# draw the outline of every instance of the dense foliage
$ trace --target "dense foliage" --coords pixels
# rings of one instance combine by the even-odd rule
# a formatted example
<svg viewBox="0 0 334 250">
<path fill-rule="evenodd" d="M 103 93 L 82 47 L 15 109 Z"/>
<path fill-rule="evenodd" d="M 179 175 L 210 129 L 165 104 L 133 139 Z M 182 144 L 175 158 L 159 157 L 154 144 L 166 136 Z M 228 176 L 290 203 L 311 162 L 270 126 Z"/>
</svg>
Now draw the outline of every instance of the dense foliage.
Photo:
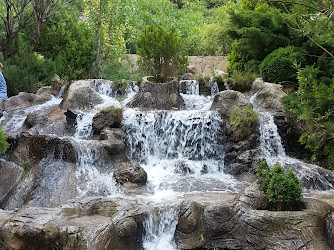
<svg viewBox="0 0 334 250">
<path fill-rule="evenodd" d="M 275 50 L 268 55 L 266 57 L 260 65 L 259 70 L 262 77 L 265 81 L 277 83 L 279 82 L 286 81 L 297 82 L 297 69 L 298 65 L 305 65 L 305 56 L 304 58 L 305 51 L 300 48 L 289 46 L 290 47 L 280 48 Z"/>
<path fill-rule="evenodd" d="M 188 64 L 188 58 L 183 55 L 181 44 L 178 36 L 175 29 L 172 27 L 169 31 L 160 24 L 156 26 L 146 26 L 143 31 L 143 33 L 139 36 L 137 41 L 138 45 L 138 53 L 140 56 L 139 64 L 143 70 L 153 76 L 157 82 L 168 82 L 171 76 L 176 76 L 185 71 Z"/>
<path fill-rule="evenodd" d="M 307 133 L 303 134 L 300 139 L 301 143 L 313 152 L 312 162 L 327 168 L 334 169 L 334 78 L 327 78 L 319 77 L 320 69 L 313 66 L 307 66 L 307 67 L 299 70 L 297 76 L 299 83 L 298 91 L 285 97 L 284 100 L 285 107 L 293 112 L 308 123 L 308 128 Z"/>
<path fill-rule="evenodd" d="M 296 176 L 291 169 L 286 171 L 283 167 L 278 164 L 271 166 L 267 165 L 266 161 L 259 163 L 256 167 L 256 173 L 259 179 L 258 181 L 260 189 L 268 196 L 270 209 L 275 211 L 290 210 L 295 208 L 297 202 L 301 200 L 302 196 L 302 189 L 300 180 Z"/>
</svg>

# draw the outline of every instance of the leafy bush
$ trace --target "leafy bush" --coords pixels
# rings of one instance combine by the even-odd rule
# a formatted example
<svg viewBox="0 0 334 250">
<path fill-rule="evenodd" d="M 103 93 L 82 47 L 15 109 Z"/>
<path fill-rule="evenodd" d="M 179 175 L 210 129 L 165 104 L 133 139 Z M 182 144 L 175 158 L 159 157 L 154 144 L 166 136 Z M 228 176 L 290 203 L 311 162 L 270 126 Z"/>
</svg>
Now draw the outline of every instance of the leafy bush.
<svg viewBox="0 0 334 250">
<path fill-rule="evenodd" d="M 269 201 L 270 209 L 275 211 L 290 210 L 295 207 L 297 202 L 301 201 L 302 197 L 302 189 L 300 180 L 296 176 L 291 169 L 286 171 L 283 167 L 278 164 L 271 166 L 267 165 L 266 161 L 259 163 L 256 167 L 256 173 L 259 178 L 258 182 L 261 190 L 268 196 Z"/>
<path fill-rule="evenodd" d="M 142 34 L 137 38 L 138 54 L 140 55 L 139 64 L 141 68 L 145 71 L 149 73 L 154 77 L 156 81 L 161 82 L 165 82 L 169 80 L 171 76 L 175 76 L 185 71 L 188 64 L 188 58 L 182 54 L 181 48 L 181 44 L 176 31 L 173 27 L 169 31 L 160 24 L 156 26 L 146 26 L 144 29 Z"/>
<path fill-rule="evenodd" d="M 7 136 L 5 134 L 4 129 L 3 131 L 2 127 L 0 127 L 0 153 L 3 153 L 8 149 L 9 145 L 7 141 Z"/>
<path fill-rule="evenodd" d="M 317 68 L 308 66 L 303 69 L 298 70 L 297 75 L 299 82 L 299 86 L 298 91 L 284 97 L 283 102 L 286 108 L 293 112 L 308 123 L 308 131 L 300 137 L 300 142 L 313 153 L 312 158 L 312 163 L 320 165 L 325 168 L 334 169 L 334 79 L 329 80 L 328 78 L 317 78 L 321 71 Z"/>
<path fill-rule="evenodd" d="M 303 49 L 294 47 L 290 45 L 289 47 L 276 49 L 267 56 L 259 66 L 260 73 L 265 81 L 274 82 L 288 81 L 297 82 L 297 69 L 296 65 L 305 65 L 305 59 L 304 54 L 306 53 Z"/>
<path fill-rule="evenodd" d="M 240 140 L 245 138 L 249 136 L 252 133 L 257 122 L 258 114 L 253 110 L 252 105 L 248 105 L 245 110 L 235 110 L 232 115 L 230 119 L 231 119 L 232 130 L 233 132 L 233 136 L 236 140 Z"/>
</svg>

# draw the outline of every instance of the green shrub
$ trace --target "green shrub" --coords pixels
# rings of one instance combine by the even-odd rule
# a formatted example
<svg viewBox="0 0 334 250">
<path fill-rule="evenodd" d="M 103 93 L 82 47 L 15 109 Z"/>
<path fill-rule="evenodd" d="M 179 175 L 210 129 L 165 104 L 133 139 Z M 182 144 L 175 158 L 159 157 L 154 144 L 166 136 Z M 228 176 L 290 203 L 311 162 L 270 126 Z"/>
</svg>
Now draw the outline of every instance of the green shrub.
<svg viewBox="0 0 334 250">
<path fill-rule="evenodd" d="M 3 131 L 2 127 L 0 127 L 0 153 L 3 153 L 8 149 L 9 145 L 7 141 L 7 136 L 5 134 L 4 129 Z"/>
<path fill-rule="evenodd" d="M 266 161 L 259 163 L 256 167 L 256 173 L 259 178 L 258 183 L 261 190 L 268 196 L 270 209 L 275 211 L 290 210 L 296 206 L 297 202 L 301 201 L 302 197 L 302 189 L 300 180 L 296 176 L 291 169 L 286 171 L 283 167 L 278 164 L 271 166 L 267 165 Z"/>
<path fill-rule="evenodd" d="M 160 24 L 156 26 L 146 26 L 144 29 L 142 34 L 138 37 L 137 42 L 138 49 L 137 50 L 138 54 L 140 55 L 139 64 L 143 71 L 147 72 L 153 76 L 157 82 L 165 82 L 169 80 L 171 76 L 175 76 L 185 71 L 188 64 L 188 58 L 184 56 L 181 50 L 182 47 L 176 31 L 173 27 L 169 31 Z"/>
<path fill-rule="evenodd" d="M 257 77 L 257 75 L 256 74 L 251 72 L 251 71 L 242 72 L 238 71 L 234 71 L 232 77 L 232 79 L 230 85 L 232 89 L 237 91 L 244 92 L 249 91 L 251 88 L 252 83 Z"/>
<path fill-rule="evenodd" d="M 31 46 L 24 43 L 22 39 L 19 38 L 19 43 L 18 52 L 12 57 L 4 62 L 4 74 L 6 79 L 8 95 L 10 96 L 18 94 L 20 92 L 36 92 L 38 88 L 50 84 L 55 74 L 55 63 L 51 60 L 44 57 L 34 52 L 33 51 Z"/>
<path fill-rule="evenodd" d="M 248 105 L 245 110 L 239 110 L 239 109 L 234 111 L 231 117 L 231 122 L 233 134 L 234 139 L 239 140 L 246 138 L 252 133 L 257 122 L 258 114 L 253 110 L 252 105 Z"/>
<path fill-rule="evenodd" d="M 305 64 L 305 59 L 304 55 L 306 52 L 300 48 L 295 47 L 291 46 L 289 47 L 276 49 L 265 58 L 259 67 L 260 73 L 262 77 L 265 81 L 274 82 L 288 81 L 297 82 L 297 69 L 296 65 Z"/>
</svg>

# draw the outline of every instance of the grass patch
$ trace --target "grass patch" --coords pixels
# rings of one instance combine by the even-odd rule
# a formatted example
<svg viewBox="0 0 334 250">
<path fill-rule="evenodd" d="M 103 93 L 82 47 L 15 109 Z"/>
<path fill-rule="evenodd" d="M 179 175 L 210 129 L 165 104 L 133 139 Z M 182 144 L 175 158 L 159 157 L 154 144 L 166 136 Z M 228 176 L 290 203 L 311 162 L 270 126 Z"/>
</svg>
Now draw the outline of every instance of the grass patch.
<svg viewBox="0 0 334 250">
<path fill-rule="evenodd" d="M 258 114 L 253 110 L 252 105 L 248 105 L 245 110 L 241 110 L 239 109 L 234 111 L 230 119 L 232 128 L 233 134 L 234 139 L 239 140 L 245 139 L 247 137 L 251 135 L 253 131 L 256 124 L 257 124 Z"/>
</svg>

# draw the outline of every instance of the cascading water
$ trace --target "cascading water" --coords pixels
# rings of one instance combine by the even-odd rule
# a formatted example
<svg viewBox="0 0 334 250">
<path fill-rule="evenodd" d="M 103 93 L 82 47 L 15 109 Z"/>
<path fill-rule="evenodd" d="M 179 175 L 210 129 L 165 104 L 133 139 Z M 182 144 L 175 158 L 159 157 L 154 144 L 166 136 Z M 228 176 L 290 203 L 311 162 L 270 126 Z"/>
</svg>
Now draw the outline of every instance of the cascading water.
<svg viewBox="0 0 334 250">
<path fill-rule="evenodd" d="M 266 160 L 269 165 L 273 165 L 277 162 L 284 164 L 284 162 L 288 160 L 288 157 L 287 157 L 276 125 L 274 121 L 274 117 L 272 113 L 256 105 L 255 100 L 257 93 L 255 93 L 250 99 L 254 109 L 258 112 L 259 116 L 259 121 L 260 143 L 260 150 L 263 156 Z"/>
<path fill-rule="evenodd" d="M 231 176 L 223 173 L 224 165 L 224 146 L 222 142 L 223 128 L 221 119 L 217 111 L 209 111 L 214 96 L 199 96 L 198 81 L 185 81 L 182 95 L 187 111 L 150 111 L 144 112 L 133 109 L 126 109 L 123 115 L 123 127 L 127 135 L 128 155 L 130 159 L 140 162 L 148 176 L 148 187 L 151 194 L 149 199 L 163 207 L 187 193 L 208 191 L 213 192 L 237 192 L 243 187 L 243 183 L 239 182 Z M 177 210 L 173 209 L 162 209 L 158 214 L 153 214 L 144 222 L 145 234 L 143 241 L 143 247 L 148 250 L 159 249 L 176 249 L 174 234 L 177 221 Z M 217 89 L 214 83 L 212 93 L 216 94 Z"/>
<path fill-rule="evenodd" d="M 102 153 L 97 142 L 93 141 L 83 140 L 77 140 L 76 145 L 78 153 L 78 158 L 76 175 L 78 196 L 80 197 L 96 195 L 100 195 L 107 196 L 119 193 L 121 191 L 117 188 L 116 183 L 112 177 L 112 173 L 107 169 L 105 173 L 104 173 L 97 167 L 97 163 L 101 157 Z"/>
<path fill-rule="evenodd" d="M 115 99 L 115 95 L 113 91 L 113 86 L 112 82 L 103 83 L 97 82 L 100 84 L 95 83 L 95 88 L 102 98 L 103 102 L 95 106 L 94 109 L 89 112 L 83 113 L 79 113 L 76 120 L 76 130 L 73 138 L 76 143 L 78 150 L 78 158 L 76 176 L 78 183 L 77 187 L 79 196 L 93 195 L 110 195 L 120 193 L 120 190 L 116 187 L 116 183 L 113 178 L 111 170 L 104 173 L 96 167 L 96 163 L 101 156 L 101 151 L 99 151 L 99 142 L 89 140 L 92 134 L 92 122 L 94 115 L 103 109 L 111 106 L 119 108 L 124 107 L 127 102 L 133 97 L 138 90 L 137 86 L 130 86 L 127 93 L 127 98 L 121 102 L 120 102 Z"/>
<path fill-rule="evenodd" d="M 174 239 L 174 235 L 177 223 L 178 222 L 177 217 L 177 213 L 174 207 L 165 209 L 165 211 L 159 211 L 158 214 L 153 213 L 149 215 L 148 219 L 144 221 L 145 234 L 143 238 L 143 245 L 144 249 L 149 250 L 155 250 L 159 249 L 170 250 L 176 250 L 176 245 Z"/>
<path fill-rule="evenodd" d="M 274 117 L 271 112 L 257 105 L 256 102 L 257 93 L 255 93 L 250 99 L 254 109 L 258 112 L 259 116 L 259 120 L 260 144 L 259 148 L 262 155 L 269 165 L 273 165 L 277 163 L 288 168 L 292 168 L 294 172 L 297 176 L 304 184 L 304 191 L 320 192 L 318 190 L 334 190 L 334 181 L 332 175 L 317 166 L 306 163 L 298 159 L 293 158 L 286 155 L 285 149 L 284 149 L 280 135 L 279 135 L 277 126 L 274 121 Z"/>
<path fill-rule="evenodd" d="M 184 81 L 180 81 L 183 82 L 184 89 L 182 94 L 181 92 L 181 95 L 185 102 L 186 109 L 189 110 L 209 110 L 212 104 L 214 96 L 218 91 L 218 87 L 217 83 L 213 83 L 211 86 L 211 96 L 207 96 L 199 95 L 199 82 L 194 80 L 186 80 Z"/>
<path fill-rule="evenodd" d="M 4 112 L 4 113 L 0 120 L 0 126 L 6 131 L 8 136 L 10 136 L 14 137 L 19 133 L 20 133 L 22 127 L 27 117 L 27 115 L 35 111 L 40 110 L 46 109 L 46 108 L 59 105 L 62 99 L 60 98 L 55 98 L 53 95 L 50 100 L 43 104 L 39 105 L 32 106 L 27 108 L 17 110 L 9 112 Z"/>
</svg>

